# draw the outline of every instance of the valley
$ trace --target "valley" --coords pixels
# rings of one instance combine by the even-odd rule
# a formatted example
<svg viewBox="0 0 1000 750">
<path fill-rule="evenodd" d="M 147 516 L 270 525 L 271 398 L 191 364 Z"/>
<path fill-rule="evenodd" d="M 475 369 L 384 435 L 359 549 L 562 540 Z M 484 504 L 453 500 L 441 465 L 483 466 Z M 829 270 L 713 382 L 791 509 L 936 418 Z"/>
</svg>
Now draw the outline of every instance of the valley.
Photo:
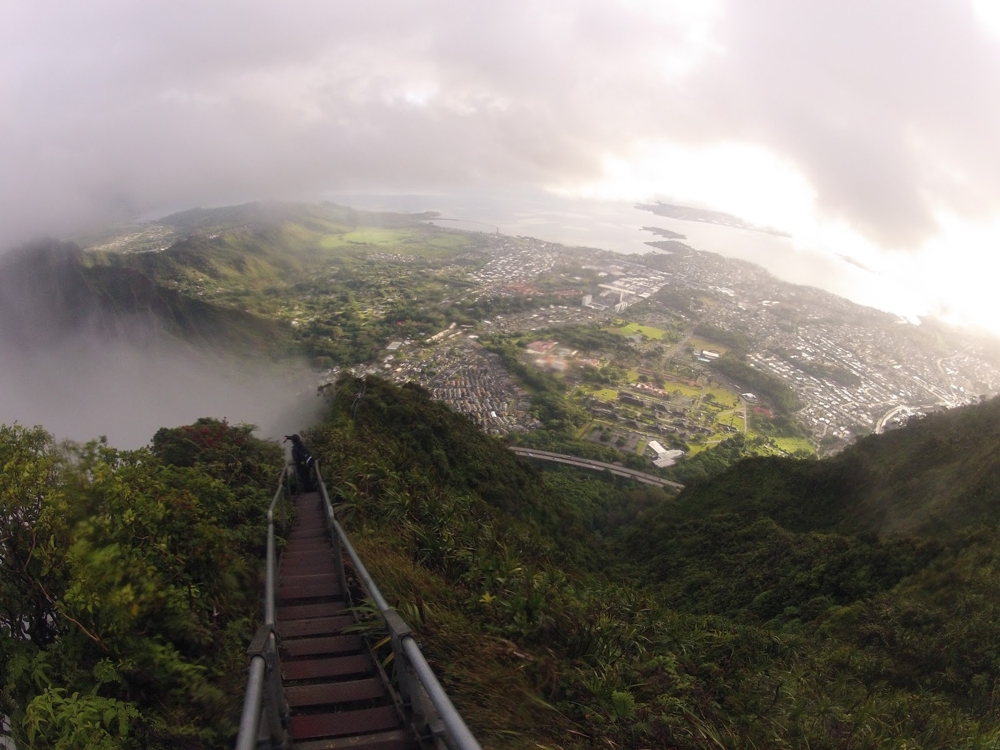
<svg viewBox="0 0 1000 750">
<path fill-rule="evenodd" d="M 971 402 L 1000 390 L 997 345 L 928 321 L 918 326 L 815 289 L 783 283 L 756 266 L 681 246 L 633 257 L 500 234 L 446 229 L 428 223 L 434 214 L 365 213 L 334 205 L 252 204 L 225 209 L 193 211 L 102 236 L 84 249 L 89 268 L 127 268 L 188 299 L 276 324 L 316 370 L 320 387 L 346 371 L 418 383 L 492 432 L 553 449 L 568 441 L 612 450 L 637 465 L 666 464 L 696 455 L 735 438 L 742 454 L 834 454 L 861 436 L 937 409 Z M 169 245 L 150 250 L 151 238 L 167 238 Z"/>
</svg>

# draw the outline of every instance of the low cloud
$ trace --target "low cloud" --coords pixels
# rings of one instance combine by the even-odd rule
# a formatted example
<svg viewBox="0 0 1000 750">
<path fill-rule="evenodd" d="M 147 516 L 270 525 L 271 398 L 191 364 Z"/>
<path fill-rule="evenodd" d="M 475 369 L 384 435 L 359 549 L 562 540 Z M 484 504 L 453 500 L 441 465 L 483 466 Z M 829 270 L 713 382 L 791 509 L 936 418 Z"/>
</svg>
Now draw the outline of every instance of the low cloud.
<svg viewBox="0 0 1000 750">
<path fill-rule="evenodd" d="M 308 370 L 287 365 L 263 365 L 198 351 L 180 344 L 139 345 L 123 340 L 110 341 L 86 335 L 63 340 L 39 350 L 26 351 L 0 345 L 0 422 L 42 426 L 58 437 L 82 441 L 105 435 L 118 448 L 136 448 L 147 444 L 159 427 L 189 424 L 203 416 L 258 425 L 260 436 L 273 438 L 302 429 L 315 419 L 321 405 Z"/>
<path fill-rule="evenodd" d="M 155 208 L 226 203 L 255 198 L 300 198 L 333 191 L 452 192 L 487 186 L 512 190 L 600 181 L 608 158 L 625 158 L 644 142 L 699 148 L 723 142 L 765 147 L 800 170 L 815 190 L 818 210 L 829 220 L 843 220 L 885 247 L 911 248 L 935 233 L 941 207 L 977 220 L 1000 211 L 1000 104 L 994 94 L 1000 84 L 1000 41 L 978 22 L 971 3 L 929 0 L 909 4 L 764 0 L 760 3 L 566 0 L 542 5 L 524 0 L 488 5 L 442 0 L 416 4 L 395 0 L 372 3 L 179 2 L 54 4 L 16 0 L 0 9 L 0 242 L 8 244 L 39 232 L 62 233 Z"/>
</svg>

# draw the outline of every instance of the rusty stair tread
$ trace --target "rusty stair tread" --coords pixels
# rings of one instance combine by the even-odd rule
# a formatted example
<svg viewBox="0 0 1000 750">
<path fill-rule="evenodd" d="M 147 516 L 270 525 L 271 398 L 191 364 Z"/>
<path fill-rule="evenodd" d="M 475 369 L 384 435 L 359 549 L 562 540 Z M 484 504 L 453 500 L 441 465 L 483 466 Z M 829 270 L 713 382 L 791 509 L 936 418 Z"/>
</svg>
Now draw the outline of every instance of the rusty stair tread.
<svg viewBox="0 0 1000 750">
<path fill-rule="evenodd" d="M 306 656 L 343 654 L 365 650 L 365 644 L 359 636 L 351 635 L 337 635 L 296 639 L 281 642 L 280 648 L 282 652 L 287 652 L 292 658 Z"/>
<path fill-rule="evenodd" d="M 328 538 L 324 537 L 320 538 L 299 539 L 293 540 L 286 549 L 282 557 L 283 559 L 287 557 L 303 557 L 316 556 L 317 554 L 325 552 L 332 553 L 332 546 Z"/>
<path fill-rule="evenodd" d="M 386 696 L 387 692 L 380 679 L 375 677 L 363 679 L 285 687 L 284 691 L 287 702 L 293 709 L 299 707 L 343 703 L 354 701 L 371 700 Z"/>
<path fill-rule="evenodd" d="M 311 585 L 325 582 L 334 583 L 338 581 L 335 573 L 312 573 L 306 572 L 280 576 L 280 582 L 282 586 L 303 585 Z"/>
<path fill-rule="evenodd" d="M 289 571 L 286 575 L 301 575 L 310 574 L 310 570 L 316 573 L 330 572 L 326 569 L 336 572 L 336 565 L 331 552 L 324 555 L 309 559 L 294 559 L 282 561 L 280 567 L 280 571 Z"/>
<path fill-rule="evenodd" d="M 346 677 L 350 675 L 369 675 L 374 673 L 374 665 L 368 654 L 320 658 L 319 659 L 283 660 L 281 665 L 284 680 L 288 682 L 303 680 L 322 679 L 337 677 Z"/>
<path fill-rule="evenodd" d="M 408 731 L 400 729 L 358 736 L 339 738 L 330 738 L 322 740 L 308 740 L 295 743 L 291 746 L 293 750 L 416 750 L 420 747 L 413 739 Z"/>
<path fill-rule="evenodd" d="M 316 542 L 314 541 L 298 540 L 293 544 L 286 548 L 281 559 L 307 559 L 325 554 L 332 554 L 332 545 L 325 539 Z"/>
<path fill-rule="evenodd" d="M 321 635 L 327 634 L 332 635 L 347 627 L 356 624 L 355 618 L 348 613 L 335 616 L 327 617 L 320 617 L 292 620 L 280 620 L 278 624 L 278 632 L 282 639 L 295 638 L 306 636 Z"/>
<path fill-rule="evenodd" d="M 299 553 L 283 556 L 280 561 L 280 565 L 299 565 L 325 561 L 334 562 L 334 554 L 332 548 L 326 546 L 317 548 L 306 553 Z"/>
<path fill-rule="evenodd" d="M 282 622 L 294 620 L 305 620 L 313 618 L 320 618 L 334 616 L 344 611 L 348 606 L 345 601 L 330 602 L 296 605 L 285 605 L 278 608 L 277 615 L 279 622 L 279 631 Z"/>
<path fill-rule="evenodd" d="M 394 706 L 383 706 L 373 708 L 298 716 L 292 716 L 290 723 L 290 732 L 293 739 L 311 739 L 323 737 L 332 737 L 377 732 L 402 727 Z"/>
<path fill-rule="evenodd" d="M 318 526 L 313 527 L 293 530 L 288 534 L 288 539 L 293 542 L 299 540 L 318 538 L 325 538 L 328 533 L 326 529 Z"/>
<path fill-rule="evenodd" d="M 341 597 L 340 586 L 323 583 L 313 585 L 305 584 L 298 586 L 278 586 L 278 598 L 282 601 L 292 601 L 298 599 L 320 599 L 326 597 Z"/>
<path fill-rule="evenodd" d="M 336 577 L 337 573 L 335 566 L 332 562 L 324 562 L 310 565 L 295 564 L 288 567 L 282 566 L 279 570 L 279 581 L 282 583 L 287 583 L 286 579 L 307 575 L 330 575 Z"/>
</svg>

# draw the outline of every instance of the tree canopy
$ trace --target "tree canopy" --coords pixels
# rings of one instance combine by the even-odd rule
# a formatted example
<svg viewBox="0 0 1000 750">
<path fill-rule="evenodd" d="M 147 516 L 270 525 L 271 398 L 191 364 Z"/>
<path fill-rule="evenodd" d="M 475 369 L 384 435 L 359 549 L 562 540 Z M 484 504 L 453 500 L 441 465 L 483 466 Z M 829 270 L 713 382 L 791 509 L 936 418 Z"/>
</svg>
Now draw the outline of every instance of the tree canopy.
<svg viewBox="0 0 1000 750">
<path fill-rule="evenodd" d="M 83 445 L 59 444 L 41 428 L 0 426 L 0 712 L 10 716 L 16 739 L 28 748 L 76 748 L 219 747 L 234 736 L 245 675 L 245 650 L 257 612 L 259 563 L 269 494 L 266 488 L 276 481 L 283 458 L 279 446 L 253 438 L 252 427 L 204 419 L 191 426 L 158 431 L 151 450 L 118 451 L 97 440 Z"/>
</svg>

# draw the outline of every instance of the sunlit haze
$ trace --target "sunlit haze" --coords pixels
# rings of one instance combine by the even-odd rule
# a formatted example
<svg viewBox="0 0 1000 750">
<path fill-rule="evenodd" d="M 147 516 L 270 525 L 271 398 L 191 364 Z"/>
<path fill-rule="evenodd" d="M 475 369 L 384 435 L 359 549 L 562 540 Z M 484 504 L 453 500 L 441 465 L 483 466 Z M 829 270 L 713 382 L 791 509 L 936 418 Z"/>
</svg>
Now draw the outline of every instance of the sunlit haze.
<svg viewBox="0 0 1000 750">
<path fill-rule="evenodd" d="M 908 316 L 931 315 L 1000 332 L 1000 305 L 990 283 L 1000 223 L 1000 100 L 1000 4 L 992 0 L 900 2 L 581 2 L 478 4 L 381 2 L 349 5 L 312 2 L 129 3 L 109 0 L 99 4 L 11 2 L 0 11 L 0 244 L 7 247 L 39 234 L 61 235 L 157 210 L 259 199 L 309 199 L 334 193 L 445 194 L 493 190 L 528 201 L 538 191 L 595 201 L 666 201 L 725 211 L 791 234 L 795 251 L 858 264 L 873 273 L 881 291 L 835 288 L 837 293 Z M 827 273 L 807 281 L 829 287 Z"/>
</svg>

